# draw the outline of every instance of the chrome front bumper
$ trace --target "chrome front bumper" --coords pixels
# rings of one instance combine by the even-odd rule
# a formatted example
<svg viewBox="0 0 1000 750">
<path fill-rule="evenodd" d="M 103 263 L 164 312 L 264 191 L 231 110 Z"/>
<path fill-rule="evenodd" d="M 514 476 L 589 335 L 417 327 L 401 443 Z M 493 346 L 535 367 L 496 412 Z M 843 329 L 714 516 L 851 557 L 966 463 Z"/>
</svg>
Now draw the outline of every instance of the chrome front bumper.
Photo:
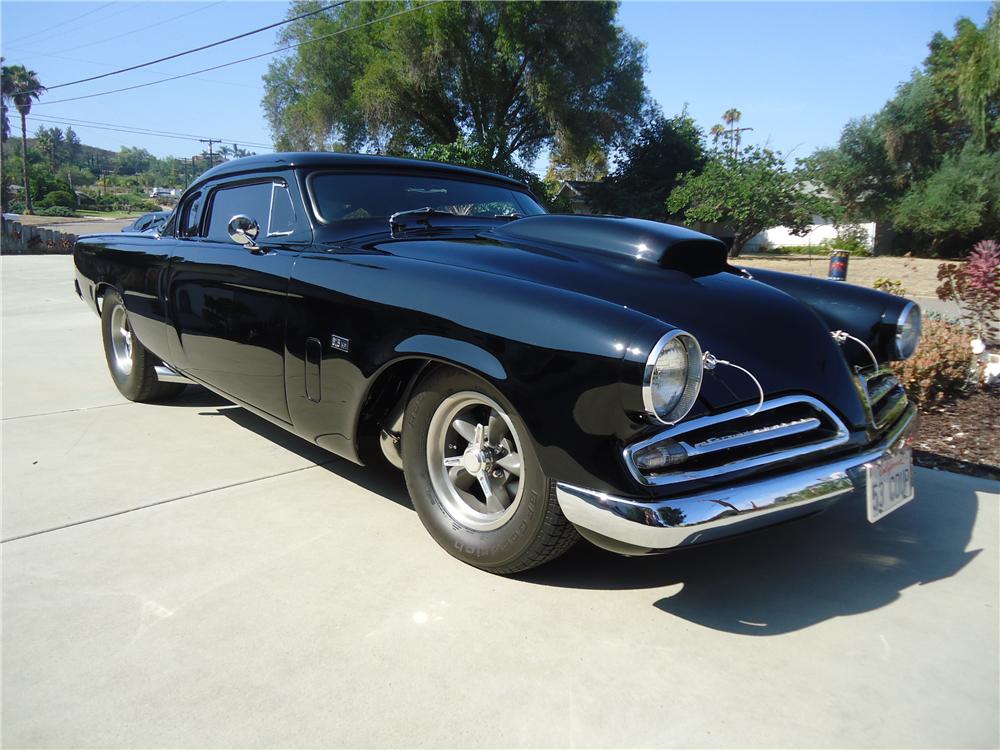
<svg viewBox="0 0 1000 750">
<path fill-rule="evenodd" d="M 562 483 L 557 484 L 556 495 L 564 515 L 588 538 L 600 545 L 616 551 L 631 553 L 668 549 L 716 540 L 818 512 L 842 496 L 857 490 L 864 491 L 866 484 L 866 465 L 906 445 L 916 426 L 916 408 L 911 404 L 884 438 L 859 454 L 755 481 L 751 479 L 734 485 L 697 493 L 647 501 L 610 495 Z"/>
</svg>

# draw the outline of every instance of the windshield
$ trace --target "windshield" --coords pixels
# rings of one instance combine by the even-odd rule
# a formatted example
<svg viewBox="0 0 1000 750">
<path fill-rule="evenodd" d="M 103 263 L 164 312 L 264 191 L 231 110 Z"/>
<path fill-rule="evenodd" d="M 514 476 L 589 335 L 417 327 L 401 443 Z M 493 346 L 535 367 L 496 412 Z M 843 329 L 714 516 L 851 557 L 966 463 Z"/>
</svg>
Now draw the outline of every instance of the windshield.
<svg viewBox="0 0 1000 750">
<path fill-rule="evenodd" d="M 360 174 L 328 173 L 314 175 L 309 183 L 315 207 L 321 219 L 327 222 L 334 222 L 378 218 L 387 219 L 395 212 L 427 208 L 463 216 L 481 216 L 486 217 L 515 215 L 524 216 L 541 214 L 545 212 L 529 194 L 501 186 L 437 177 L 379 174 Z"/>
</svg>

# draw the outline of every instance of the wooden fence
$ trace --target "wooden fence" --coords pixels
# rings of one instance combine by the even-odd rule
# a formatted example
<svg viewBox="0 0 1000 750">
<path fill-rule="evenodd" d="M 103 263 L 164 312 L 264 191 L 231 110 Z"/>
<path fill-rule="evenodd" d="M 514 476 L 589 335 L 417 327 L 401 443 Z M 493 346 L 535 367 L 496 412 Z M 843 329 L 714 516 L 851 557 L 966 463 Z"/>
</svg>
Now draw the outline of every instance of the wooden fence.
<svg viewBox="0 0 1000 750">
<path fill-rule="evenodd" d="M 71 254 L 78 235 L 51 229 L 29 226 L 25 227 L 18 221 L 3 219 L 2 224 L 2 234 L 0 234 L 0 254 L 8 255 L 13 254 Z"/>
</svg>

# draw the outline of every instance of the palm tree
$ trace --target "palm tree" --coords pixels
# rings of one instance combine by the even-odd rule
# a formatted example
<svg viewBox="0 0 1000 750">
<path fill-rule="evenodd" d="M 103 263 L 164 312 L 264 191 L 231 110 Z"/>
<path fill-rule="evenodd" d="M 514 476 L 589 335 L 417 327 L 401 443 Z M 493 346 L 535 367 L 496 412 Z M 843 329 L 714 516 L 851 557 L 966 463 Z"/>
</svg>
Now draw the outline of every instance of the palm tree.
<svg viewBox="0 0 1000 750">
<path fill-rule="evenodd" d="M 21 120 L 22 167 L 25 201 L 25 210 L 28 215 L 33 213 L 28 172 L 26 116 L 30 113 L 32 102 L 38 100 L 45 89 L 39 82 L 35 71 L 28 70 L 22 65 L 2 66 L 2 75 L 0 75 L 0 91 L 4 100 L 11 101 L 20 114 Z"/>
</svg>

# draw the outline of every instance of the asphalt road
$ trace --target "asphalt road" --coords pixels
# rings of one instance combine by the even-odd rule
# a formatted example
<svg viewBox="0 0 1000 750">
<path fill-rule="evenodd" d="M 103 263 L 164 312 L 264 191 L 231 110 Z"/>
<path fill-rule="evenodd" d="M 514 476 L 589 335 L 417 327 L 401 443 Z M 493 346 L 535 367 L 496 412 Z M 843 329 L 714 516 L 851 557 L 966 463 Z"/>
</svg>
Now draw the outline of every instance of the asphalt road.
<svg viewBox="0 0 1000 750">
<path fill-rule="evenodd" d="M 738 540 L 656 558 L 626 559 L 581 545 L 555 564 L 514 579 L 497 578 L 457 563 L 431 541 L 411 509 L 399 474 L 352 466 L 197 388 L 173 405 L 138 405 L 122 401 L 105 371 L 97 318 L 73 295 L 69 257 L 16 256 L 2 258 L 3 407 L 2 740 L 4 747 L 481 746 L 996 747 L 998 743 L 998 486 L 984 481 L 917 469 L 917 499 L 873 527 L 865 521 L 862 504 L 846 501 L 823 515 Z"/>
</svg>

